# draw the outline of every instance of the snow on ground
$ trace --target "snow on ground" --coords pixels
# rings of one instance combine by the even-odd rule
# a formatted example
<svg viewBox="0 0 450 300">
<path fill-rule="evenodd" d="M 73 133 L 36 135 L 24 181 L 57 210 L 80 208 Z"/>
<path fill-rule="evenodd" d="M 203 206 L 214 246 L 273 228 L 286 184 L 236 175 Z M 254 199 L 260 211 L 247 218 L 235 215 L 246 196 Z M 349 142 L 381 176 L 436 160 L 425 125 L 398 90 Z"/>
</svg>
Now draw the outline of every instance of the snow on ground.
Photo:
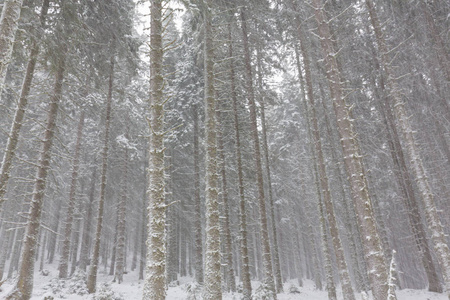
<svg viewBox="0 0 450 300">
<path fill-rule="evenodd" d="M 105 275 L 105 271 L 102 267 L 99 273 L 97 289 L 97 296 L 101 295 L 104 297 L 95 297 L 88 295 L 84 284 L 81 279 L 71 279 L 64 281 L 57 280 L 58 273 L 55 267 L 48 265 L 49 275 L 45 276 L 36 271 L 35 275 L 33 295 L 31 300 L 42 300 L 49 295 L 55 300 L 65 299 L 74 300 L 90 300 L 99 299 L 122 300 L 120 299 L 133 300 L 142 299 L 142 294 L 143 284 L 142 280 L 138 280 L 138 272 L 136 271 L 124 275 L 124 282 L 120 284 L 112 282 L 113 276 Z M 277 295 L 279 300 L 328 300 L 326 291 L 316 291 L 311 281 L 305 280 L 303 287 L 298 287 L 296 281 L 292 281 L 285 283 L 284 288 L 285 292 Z M 169 287 L 167 295 L 167 300 L 186 300 L 196 291 L 199 296 L 201 292 L 195 288 L 197 287 L 191 278 L 184 277 L 179 279 L 177 283 Z M 406 289 L 397 292 L 398 300 L 449 300 L 444 294 L 431 293 L 424 290 L 414 290 Z M 0 299 L 4 299 L 7 293 L 12 287 L 12 281 L 7 281 L 1 286 Z M 223 298 L 225 300 L 237 300 L 241 299 L 240 294 L 236 293 L 226 293 Z M 299 289 L 300 293 L 289 293 L 291 286 L 295 286 Z M 338 291 L 338 299 L 343 299 L 339 289 Z M 255 291 L 259 283 L 253 281 Z M 357 299 L 361 299 L 361 295 L 357 295 Z"/>
</svg>

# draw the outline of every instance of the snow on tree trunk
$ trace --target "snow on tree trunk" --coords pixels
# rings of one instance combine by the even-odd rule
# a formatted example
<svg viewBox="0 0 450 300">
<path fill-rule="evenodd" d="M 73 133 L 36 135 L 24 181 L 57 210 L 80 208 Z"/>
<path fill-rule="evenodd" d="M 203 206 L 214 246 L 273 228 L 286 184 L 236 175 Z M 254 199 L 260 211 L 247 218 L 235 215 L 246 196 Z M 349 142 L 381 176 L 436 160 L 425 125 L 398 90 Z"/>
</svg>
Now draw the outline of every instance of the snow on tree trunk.
<svg viewBox="0 0 450 300">
<path fill-rule="evenodd" d="M 238 108 L 235 77 L 235 71 L 233 57 L 233 50 L 231 30 L 231 23 L 228 24 L 228 37 L 229 41 L 228 56 L 230 59 L 230 74 L 231 94 L 233 111 L 235 142 L 235 152 L 238 176 L 239 194 L 239 217 L 240 239 L 241 272 L 241 275 L 243 283 L 243 300 L 251 300 L 252 291 L 250 273 L 250 268 L 248 252 L 248 237 L 246 215 L 247 217 L 246 207 L 245 192 L 242 163 L 240 133 L 240 129 L 238 115 Z"/>
<path fill-rule="evenodd" d="M 220 243 L 220 222 L 219 215 L 217 159 L 216 126 L 216 112 L 214 84 L 214 61 L 213 63 L 214 52 L 212 34 L 212 5 L 211 0 L 207 0 L 203 13 L 204 17 L 204 28 L 205 32 L 204 43 L 204 66 L 205 90 L 204 94 L 205 110 L 205 119 L 206 155 L 205 160 L 206 176 L 205 185 L 206 227 L 205 271 L 204 272 L 205 279 L 203 299 L 207 300 L 218 300 L 222 299 L 221 284 L 221 266 Z"/>
<path fill-rule="evenodd" d="M 230 225 L 230 212 L 228 190 L 227 180 L 226 173 L 226 163 L 224 146 L 223 135 L 222 126 L 223 128 L 223 123 L 221 119 L 221 110 L 220 105 L 217 104 L 218 107 L 216 111 L 217 121 L 219 125 L 217 128 L 218 154 L 219 158 L 219 166 L 222 182 L 222 188 L 223 218 L 223 225 L 225 248 L 225 252 L 224 254 L 226 263 L 227 289 L 230 292 L 236 292 L 236 287 L 235 278 L 233 265 L 232 240 Z"/>
<path fill-rule="evenodd" d="M 15 152 L 19 139 L 19 135 L 28 102 L 28 96 L 30 92 L 33 77 L 39 51 L 39 46 L 36 41 L 33 40 L 30 52 L 30 56 L 22 85 L 20 96 L 15 113 L 12 125 L 9 133 L 5 151 L 0 169 L 0 213 L 7 189 L 7 185 L 9 178 L 13 160 L 15 156 Z M 42 5 L 40 17 L 41 22 L 41 26 L 43 26 L 45 22 L 45 18 L 49 7 L 49 0 L 45 0 Z M 0 83 L 0 100 L 3 86 L 3 80 Z M 2 13 L 4 13 L 7 4 L 5 4 Z M 0 46 L 2 43 L 2 39 L 0 36 Z M 0 35 L 1 33 L 1 25 L 0 26 Z M 15 1 L 7 1 L 11 3 Z M 0 61 L 0 69 L 2 67 Z"/>
<path fill-rule="evenodd" d="M 444 281 L 445 288 L 450 300 L 450 253 L 445 234 L 438 215 L 434 198 L 417 146 L 413 130 L 403 102 L 399 88 L 390 65 L 389 53 L 387 47 L 383 34 L 381 25 L 375 8 L 371 0 L 366 0 L 366 4 L 368 9 L 370 18 L 375 34 L 381 58 L 381 66 L 386 78 L 386 95 L 389 99 L 404 139 L 406 149 L 409 155 L 410 161 L 420 194 L 421 194 L 425 209 L 426 220 L 430 231 L 436 255 L 440 266 Z"/>
<path fill-rule="evenodd" d="M 94 165 L 91 178 L 91 184 L 89 194 L 89 202 L 87 205 L 87 213 L 83 227 L 82 239 L 81 244 L 81 251 L 80 256 L 79 269 L 85 272 L 87 266 L 89 262 L 89 248 L 91 237 L 90 238 L 91 233 L 92 221 L 93 203 L 95 195 L 95 191 L 97 167 L 94 161 Z"/>
<path fill-rule="evenodd" d="M 21 9 L 23 0 L 6 0 L 3 5 L 2 13 L 0 19 L 0 99 L 1 101 L 1 96 L 5 82 L 7 70 L 11 59 L 15 37 L 16 32 L 18 27 L 18 23 L 20 16 Z"/>
<path fill-rule="evenodd" d="M 386 299 L 388 288 L 387 282 L 388 272 L 385 262 L 385 258 L 377 228 L 362 162 L 359 146 L 356 139 L 352 121 L 350 109 L 346 104 L 342 92 L 340 76 L 335 55 L 335 51 L 331 37 L 329 25 L 323 8 L 323 4 L 321 0 L 314 0 L 313 3 L 315 17 L 318 27 L 318 33 L 320 38 L 328 82 L 335 113 L 342 146 L 344 155 L 344 162 L 350 183 L 353 201 L 356 211 L 363 238 L 364 251 L 369 271 L 369 276 L 372 286 L 373 295 L 376 300 Z"/>
<path fill-rule="evenodd" d="M 69 200 L 66 216 L 64 231 L 64 238 L 62 250 L 62 253 L 59 264 L 59 278 L 67 278 L 68 274 L 68 270 L 70 250 L 71 236 L 72 234 L 73 218 L 75 206 L 77 184 L 78 178 L 78 174 L 80 161 L 79 161 L 81 146 L 82 134 L 84 123 L 84 111 L 80 115 L 80 119 L 78 125 L 74 156 L 73 158 L 71 183 L 70 187 Z"/>
<path fill-rule="evenodd" d="M 193 140 L 194 148 L 194 196 L 195 218 L 194 224 L 195 230 L 195 278 L 198 284 L 203 284 L 203 255 L 202 232 L 201 202 L 200 193 L 200 163 L 199 158 L 200 154 L 199 143 L 199 116 L 198 107 L 195 103 L 194 108 L 194 113 L 193 117 L 194 127 L 194 142 Z"/>
<path fill-rule="evenodd" d="M 260 116 L 262 131 L 262 145 L 264 157 L 265 169 L 266 174 L 267 178 L 268 194 L 268 198 L 270 217 L 272 221 L 270 230 L 273 237 L 273 262 L 274 274 L 276 286 L 276 291 L 279 293 L 283 292 L 283 283 L 281 271 L 280 260 L 277 224 L 276 226 L 277 220 L 275 214 L 275 209 L 273 197 L 271 173 L 270 169 L 269 152 L 268 146 L 266 125 L 265 108 L 265 100 L 263 96 L 259 99 L 260 107 Z M 257 48 L 257 61 L 258 85 L 261 90 L 262 95 L 264 93 L 263 88 L 263 79 L 261 61 L 261 52 L 259 48 Z"/>
<path fill-rule="evenodd" d="M 396 272 L 395 253 L 396 253 L 394 249 L 392 252 L 390 265 L 389 272 L 388 283 L 389 287 L 387 300 L 395 300 L 396 298 L 395 292 L 396 286 L 395 282 L 396 280 Z"/>
<path fill-rule="evenodd" d="M 164 103 L 165 101 L 163 91 L 164 87 L 163 66 L 163 14 L 162 16 L 163 5 L 162 0 L 152 0 L 150 10 L 150 99 L 148 107 L 150 119 L 148 120 L 150 128 L 149 149 L 148 187 L 147 191 L 148 203 L 147 211 L 148 215 L 147 258 L 146 273 L 145 277 L 143 299 L 163 300 L 166 296 L 166 259 L 165 236 L 166 214 L 165 191 L 165 187 L 164 140 Z"/>
<path fill-rule="evenodd" d="M 116 259 L 115 278 L 119 284 L 123 282 L 123 277 L 125 266 L 125 249 L 126 219 L 126 214 L 127 196 L 128 164 L 128 150 L 125 145 L 124 154 L 124 164 L 122 170 L 122 176 L 123 180 L 122 185 L 122 192 L 121 199 L 118 206 L 118 215 L 117 238 Z"/>
<path fill-rule="evenodd" d="M 108 158 L 111 111 L 114 69 L 114 58 L 112 55 L 110 63 L 110 68 L 108 92 L 106 103 L 105 130 L 102 158 L 102 168 L 100 190 L 100 197 L 98 206 L 96 232 L 90 267 L 87 282 L 87 286 L 89 293 L 95 293 L 96 287 L 97 275 L 100 251 L 100 246 L 103 223 L 104 205 L 105 203 L 106 193 Z"/>
<path fill-rule="evenodd" d="M 394 172 L 403 200 L 408 211 L 409 222 L 413 233 L 413 237 L 420 255 L 427 276 L 428 284 L 428 290 L 434 292 L 442 293 L 442 289 L 435 265 L 432 258 L 431 249 L 428 245 L 427 241 L 427 237 L 424 224 L 421 220 L 421 216 L 413 186 L 409 169 L 407 167 L 402 146 L 401 147 L 400 138 L 394 120 L 394 116 L 389 104 L 388 97 L 383 97 L 384 101 L 380 103 L 379 108 L 384 125 L 385 123 L 388 144 L 394 165 Z M 380 88 L 384 90 L 384 80 L 380 79 Z M 381 98 L 376 92 L 374 97 Z"/>
<path fill-rule="evenodd" d="M 34 266 L 36 247 L 41 220 L 41 215 L 46 185 L 48 172 L 50 168 L 51 151 L 56 124 L 59 103 L 62 95 L 62 89 L 65 67 L 65 55 L 63 50 L 57 60 L 57 68 L 54 89 L 49 106 L 42 147 L 40 155 L 34 187 L 24 238 L 21 255 L 17 281 L 15 291 L 6 299 L 13 300 L 28 300 L 31 296 L 33 288 Z"/>
<path fill-rule="evenodd" d="M 306 88 L 309 104 L 306 111 L 311 124 L 312 142 L 314 144 L 314 148 L 321 190 L 324 203 L 333 246 L 339 271 L 339 276 L 342 286 L 344 298 L 350 300 L 354 300 L 355 298 L 345 258 L 334 211 L 334 206 L 332 202 L 325 162 L 325 160 L 322 149 L 321 136 L 319 129 L 316 113 L 310 64 L 309 55 L 306 49 L 305 41 L 301 26 L 301 22 L 297 16 L 296 18 L 297 31 L 300 44 L 300 49 L 302 54 L 305 73 Z"/>
<path fill-rule="evenodd" d="M 264 288 L 267 289 L 267 299 L 277 299 L 273 275 L 270 242 L 268 232 L 268 226 L 264 190 L 262 164 L 257 120 L 255 99 L 253 87 L 253 79 L 250 53 L 245 12 L 245 7 L 242 8 L 240 13 L 242 24 L 242 28 L 246 77 L 246 88 L 247 96 L 249 101 L 250 119 L 254 150 L 254 155 L 255 159 L 257 180 L 258 196 L 258 202 L 260 217 L 260 225 L 261 241 L 262 255 L 264 274 Z"/>
</svg>

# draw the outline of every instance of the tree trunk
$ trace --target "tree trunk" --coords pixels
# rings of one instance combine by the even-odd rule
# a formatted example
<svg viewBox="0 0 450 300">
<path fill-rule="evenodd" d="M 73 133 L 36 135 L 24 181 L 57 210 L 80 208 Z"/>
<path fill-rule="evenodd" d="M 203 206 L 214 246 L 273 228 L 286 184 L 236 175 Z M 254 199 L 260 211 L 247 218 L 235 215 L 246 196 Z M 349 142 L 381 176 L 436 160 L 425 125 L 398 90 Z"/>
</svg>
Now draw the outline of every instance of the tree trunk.
<svg viewBox="0 0 450 300">
<path fill-rule="evenodd" d="M 323 2 L 320 0 L 313 0 L 315 18 L 318 26 L 318 33 L 320 37 L 327 77 L 331 94 L 339 132 L 344 155 L 344 162 L 350 183 L 353 201 L 357 214 L 363 238 L 365 256 L 370 272 L 370 277 L 374 299 L 379 300 L 387 298 L 388 286 L 387 282 L 388 272 L 386 265 L 381 243 L 377 229 L 362 162 L 359 146 L 356 140 L 349 107 L 345 104 L 344 97 L 342 94 L 341 81 L 330 32 L 327 18 L 323 9 Z"/>
<path fill-rule="evenodd" d="M 57 201 L 56 205 L 57 205 L 55 212 L 55 214 L 53 217 L 52 231 L 51 238 L 49 242 L 48 253 L 48 264 L 52 264 L 54 259 L 57 246 L 58 242 L 58 234 L 60 226 L 60 218 L 62 205 L 62 201 L 58 200 L 60 199 L 55 199 L 54 195 L 52 201 Z"/>
<path fill-rule="evenodd" d="M 216 112 L 214 84 L 214 64 L 213 60 L 214 54 L 213 50 L 212 23 L 212 5 L 211 0 L 206 0 L 206 6 L 203 12 L 204 18 L 204 28 L 205 32 L 204 43 L 204 66 L 205 94 L 204 98 L 205 106 L 205 124 L 206 150 L 205 165 L 206 171 L 205 184 L 206 230 L 205 270 L 204 300 L 222 300 L 221 281 L 220 233 L 220 225 L 218 195 L 217 153 L 216 132 L 217 128 L 216 119 Z"/>
<path fill-rule="evenodd" d="M 345 258 L 334 211 L 334 206 L 332 202 L 328 179 L 322 147 L 318 122 L 316 115 L 315 101 L 314 97 L 309 58 L 306 48 L 301 26 L 301 22 L 297 16 L 296 18 L 297 31 L 300 44 L 300 49 L 302 54 L 305 73 L 307 96 L 309 103 L 306 110 L 311 125 L 312 141 L 314 145 L 314 149 L 318 171 L 319 180 L 322 191 L 322 195 L 325 208 L 332 241 L 339 271 L 339 276 L 342 286 L 343 295 L 346 300 L 354 300 L 355 298 Z M 301 74 L 301 69 L 297 71 Z M 296 10 L 294 4 L 294 12 Z"/>
<path fill-rule="evenodd" d="M 62 253 L 59 264 L 59 279 L 67 278 L 68 274 L 69 257 L 70 253 L 70 247 L 72 231 L 73 221 L 73 217 L 75 206 L 78 175 L 80 161 L 79 160 L 81 148 L 82 133 L 84 124 L 84 112 L 81 112 L 79 121 L 78 125 L 76 142 L 75 147 L 75 151 L 72 166 L 72 173 L 70 190 L 68 207 L 66 215 L 63 246 Z"/>
<path fill-rule="evenodd" d="M 20 16 L 21 9 L 23 0 L 5 0 L 2 11 L 0 21 L 0 102 L 1 100 L 1 96 L 5 82 L 7 70 L 9 64 L 12 56 L 14 42 Z"/>
<path fill-rule="evenodd" d="M 148 232 L 148 220 L 146 210 L 146 202 L 147 198 L 146 194 L 146 190 L 144 190 L 144 192 L 142 204 L 142 214 L 141 219 L 142 221 L 141 226 L 140 257 L 139 276 L 139 280 L 143 280 L 144 278 L 144 272 L 146 261 L 146 239 Z M 147 166 L 144 171 L 147 172 Z"/>
<path fill-rule="evenodd" d="M 95 189 L 96 179 L 97 167 L 94 161 L 94 165 L 91 178 L 91 184 L 89 194 L 89 202 L 87 205 L 87 213 L 84 224 L 83 229 L 81 249 L 79 266 L 80 270 L 85 272 L 88 264 L 90 264 L 89 253 L 90 246 L 91 240 L 91 235 L 92 217 L 93 203 L 95 196 Z"/>
<path fill-rule="evenodd" d="M 20 97 L 18 102 L 13 121 L 8 137 L 7 143 L 2 162 L 0 172 L 0 213 L 2 205 L 5 200 L 4 196 L 5 196 L 7 189 L 7 185 L 9 178 L 13 160 L 15 156 L 15 152 L 19 138 L 20 131 L 28 102 L 28 96 L 30 91 L 35 68 L 39 51 L 39 47 L 36 41 L 33 40 L 30 53 L 30 58 L 28 62 L 24 79 L 22 85 Z M 42 27 L 44 24 L 49 6 L 49 0 L 45 0 L 42 5 L 40 18 Z M 11 6 L 10 3 L 14 2 L 18 3 L 23 1 L 6 1 L 9 3 L 4 5 L 2 13 L 2 19 L 4 12 L 6 15 L 5 9 L 7 9 L 7 5 Z M 0 100 L 3 88 L 4 78 L 0 77 Z M 2 61 L 0 57 L 0 76 L 2 76 L 3 74 L 1 69 L 5 67 L 5 73 L 7 66 L 2 65 Z M 2 37 L 0 37 L 0 45 L 5 45 L 2 42 Z M 0 26 L 0 34 L 2 33 L 1 28 L 3 25 L 3 21 Z M 0 47 L 0 53 L 1 51 L 1 46 Z"/>
<path fill-rule="evenodd" d="M 7 297 L 8 299 L 23 300 L 28 300 L 31 296 L 33 287 L 34 267 L 34 259 L 38 234 L 40 226 L 42 209 L 48 173 L 50 167 L 51 151 L 56 124 L 59 103 L 62 95 L 62 89 L 65 67 L 65 55 L 63 50 L 61 55 L 58 59 L 54 90 L 49 107 L 43 140 L 34 187 L 25 233 L 17 282 L 15 291 Z"/>
<path fill-rule="evenodd" d="M 100 196 L 98 208 L 96 231 L 94 242 L 94 244 L 90 266 L 87 283 L 87 287 L 90 293 L 95 293 L 96 287 L 97 275 L 100 251 L 100 245 L 103 223 L 104 204 L 105 204 L 106 193 L 108 158 L 111 112 L 113 83 L 114 71 L 114 58 L 112 55 L 110 63 L 110 69 L 108 89 L 108 93 L 106 103 L 105 132 L 102 156 L 102 167 L 100 191 Z"/>
<path fill-rule="evenodd" d="M 79 206 L 78 205 L 78 210 L 74 215 L 75 220 L 74 227 L 72 246 L 71 255 L 71 266 L 69 274 L 69 277 L 73 275 L 76 269 L 78 261 L 78 255 L 80 235 L 81 222 L 82 218 L 80 211 L 81 211 L 81 202 Z"/>
<path fill-rule="evenodd" d="M 250 273 L 250 268 L 248 252 L 248 237 L 246 216 L 247 216 L 246 204 L 242 163 L 240 133 L 240 129 L 238 115 L 238 109 L 235 79 L 235 71 L 233 59 L 233 49 L 231 31 L 231 22 L 228 26 L 228 37 L 229 41 L 228 56 L 230 59 L 230 72 L 231 94 L 233 110 L 235 142 L 235 152 L 237 167 L 239 190 L 239 216 L 240 238 L 241 242 L 240 245 L 241 267 L 241 276 L 243 283 L 243 300 L 251 300 L 252 291 Z"/>
<path fill-rule="evenodd" d="M 419 152 L 417 148 L 415 137 L 403 102 L 397 82 L 395 81 L 393 72 L 389 63 L 389 54 L 386 43 L 384 39 L 380 22 L 375 8 L 371 0 L 366 0 L 366 4 L 369 12 L 370 18 L 375 34 L 380 54 L 380 60 L 383 72 L 386 79 L 386 96 L 390 103 L 389 109 L 392 106 L 405 142 L 405 146 L 410 158 L 412 167 L 422 199 L 424 203 L 426 219 L 430 230 L 434 247 L 439 263 L 444 280 L 445 287 L 450 300 L 450 251 L 446 242 L 446 238 L 437 211 L 433 194 L 431 190 Z"/>
<path fill-rule="evenodd" d="M 221 110 L 220 105 L 216 105 L 218 106 L 216 113 L 217 113 L 217 122 L 219 125 L 217 129 L 218 152 L 219 160 L 219 168 L 221 176 L 222 182 L 222 197 L 224 216 L 223 214 L 224 229 L 225 255 L 224 253 L 226 264 L 226 274 L 227 280 L 226 280 L 228 292 L 236 292 L 236 287 L 235 278 L 233 266 L 232 239 L 230 225 L 230 212 L 228 190 L 226 171 L 225 154 L 223 137 L 223 133 L 222 129 L 223 125 L 221 114 Z"/>
<path fill-rule="evenodd" d="M 283 283 L 280 262 L 279 247 L 277 234 L 278 232 L 276 223 L 278 220 L 276 219 L 274 202 L 273 199 L 272 182 L 271 177 L 269 155 L 267 137 L 267 133 L 265 113 L 265 103 L 263 95 L 259 100 L 260 106 L 260 110 L 261 116 L 260 116 L 262 131 L 262 146 L 264 155 L 265 169 L 266 174 L 267 178 L 268 194 L 268 201 L 269 205 L 270 217 L 272 221 L 270 230 L 273 237 L 273 264 L 275 281 L 276 285 L 276 289 L 277 293 L 283 292 Z M 260 49 L 257 49 L 258 79 L 259 88 L 261 89 L 261 93 L 264 93 L 263 88 L 262 68 L 261 64 Z"/>
<path fill-rule="evenodd" d="M 43 234 L 43 239 L 41 247 L 41 253 L 40 260 L 39 271 L 43 271 L 44 267 L 45 255 L 45 250 L 47 239 L 47 235 L 48 235 L 47 231 L 44 231 Z"/>
<path fill-rule="evenodd" d="M 120 285 L 123 281 L 123 276 L 125 268 L 125 252 L 126 218 L 127 193 L 128 167 L 128 150 L 129 149 L 125 148 L 124 153 L 124 165 L 122 169 L 122 176 L 123 180 L 122 185 L 123 185 L 122 190 L 121 200 L 118 206 L 118 220 L 117 237 L 116 260 L 116 264 L 115 277 Z"/>
<path fill-rule="evenodd" d="M 273 275 L 270 242 L 268 232 L 266 209 L 264 191 L 263 176 L 258 129 L 256 111 L 256 107 L 252 79 L 252 72 L 250 52 L 248 38 L 246 19 L 245 12 L 245 8 L 242 8 L 240 14 L 241 15 L 245 65 L 246 73 L 246 83 L 247 95 L 249 102 L 251 129 L 252 133 L 255 159 L 258 191 L 258 205 L 259 203 L 261 242 L 262 254 L 264 273 L 264 283 L 267 290 L 267 295 L 268 299 L 277 299 Z"/>
<path fill-rule="evenodd" d="M 203 255 L 202 232 L 201 204 L 200 191 L 200 185 L 199 146 L 199 129 L 198 120 L 199 114 L 197 105 L 194 105 L 194 113 L 193 117 L 194 125 L 194 142 L 193 140 L 194 148 L 194 196 L 195 218 L 194 224 L 195 230 L 195 278 L 198 284 L 203 284 Z"/>
<path fill-rule="evenodd" d="M 150 39 L 150 101 L 148 109 L 150 116 L 149 160 L 148 193 L 148 210 L 149 221 L 147 240 L 147 258 L 146 275 L 144 287 L 143 299 L 163 300 L 166 296 L 166 280 L 165 275 L 166 269 L 165 258 L 166 254 L 165 241 L 166 208 L 165 197 L 164 130 L 164 105 L 165 99 L 163 99 L 164 80 L 163 75 L 163 51 L 162 4 L 162 0 L 151 0 Z"/>
</svg>

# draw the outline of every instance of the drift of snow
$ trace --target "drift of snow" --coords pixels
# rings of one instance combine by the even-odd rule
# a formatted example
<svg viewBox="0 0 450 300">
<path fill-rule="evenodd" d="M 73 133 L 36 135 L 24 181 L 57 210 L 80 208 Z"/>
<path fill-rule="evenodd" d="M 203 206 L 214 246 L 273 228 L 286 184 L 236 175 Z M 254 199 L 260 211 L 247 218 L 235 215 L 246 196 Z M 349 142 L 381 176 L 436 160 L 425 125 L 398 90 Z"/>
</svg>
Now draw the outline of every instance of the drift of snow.
<svg viewBox="0 0 450 300">
<path fill-rule="evenodd" d="M 63 280 L 58 279 L 57 265 L 50 265 L 45 267 L 49 270 L 49 276 L 44 276 L 39 271 L 35 271 L 33 295 L 31 300 L 41 300 L 45 297 L 51 296 L 55 300 L 69 299 L 70 300 L 84 300 L 107 299 L 103 297 L 108 295 L 110 299 L 142 300 L 143 281 L 138 279 L 138 271 L 130 272 L 124 275 L 124 282 L 120 284 L 113 282 L 114 276 L 105 275 L 109 272 L 101 268 L 98 275 L 97 293 L 94 295 L 87 294 L 81 279 L 82 273 L 76 273 L 71 279 Z M 304 286 L 299 288 L 296 280 L 292 280 L 284 284 L 284 293 L 276 295 L 279 300 L 328 300 L 327 291 L 319 291 L 314 288 L 314 283 L 309 280 L 303 280 Z M 177 280 L 176 284 L 170 284 L 167 293 L 167 300 L 186 300 L 191 298 L 193 292 L 197 295 L 197 300 L 200 300 L 198 291 L 198 287 L 191 277 L 182 277 Z M 448 300 L 445 294 L 432 293 L 424 290 L 417 290 L 405 289 L 396 291 L 398 300 Z M 0 299 L 4 299 L 8 290 L 12 287 L 13 281 L 8 279 L 1 287 L 0 294 Z M 236 300 L 241 299 L 241 294 L 237 293 L 223 293 L 223 300 Z M 251 282 L 255 292 L 260 283 L 257 282 Z M 338 299 L 343 300 L 342 294 L 340 289 L 338 289 Z M 361 295 L 357 294 L 356 299 L 363 299 Z"/>
</svg>

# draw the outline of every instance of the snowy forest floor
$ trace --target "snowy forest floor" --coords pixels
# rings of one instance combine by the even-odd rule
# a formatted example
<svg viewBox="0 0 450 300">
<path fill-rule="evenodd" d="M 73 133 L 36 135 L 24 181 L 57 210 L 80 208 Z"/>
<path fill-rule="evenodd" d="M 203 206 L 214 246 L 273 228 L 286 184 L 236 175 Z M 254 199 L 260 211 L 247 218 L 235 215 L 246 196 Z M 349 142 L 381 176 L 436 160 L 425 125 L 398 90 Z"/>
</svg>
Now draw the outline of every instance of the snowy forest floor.
<svg viewBox="0 0 450 300">
<path fill-rule="evenodd" d="M 87 294 L 87 289 L 84 281 L 83 274 L 75 273 L 70 280 L 58 280 L 58 274 L 56 266 L 50 265 L 46 267 L 49 273 L 46 277 L 37 271 L 35 272 L 33 296 L 30 300 L 42 300 L 46 297 L 53 297 L 48 299 L 52 299 L 57 300 L 62 299 L 81 300 L 85 299 L 92 300 L 96 299 L 107 300 L 133 300 L 142 299 L 143 281 L 138 279 L 138 271 L 130 272 L 124 275 L 124 281 L 120 284 L 113 282 L 114 276 L 107 275 L 104 269 L 100 270 L 98 275 L 96 296 Z M 316 290 L 312 281 L 304 280 L 304 287 L 298 287 L 296 279 L 284 284 L 284 293 L 278 294 L 278 300 L 294 300 L 298 299 L 311 300 L 327 300 L 327 292 Z M 174 300 L 201 299 L 201 292 L 188 276 L 179 279 L 177 285 L 169 287 L 167 294 L 167 300 Z M 397 292 L 398 300 L 445 300 L 448 298 L 443 294 L 431 293 L 424 290 L 418 290 L 404 289 Z M 0 299 L 4 299 L 12 287 L 13 281 L 8 279 L 1 287 L 0 294 Z M 237 300 L 241 299 L 241 294 L 237 293 L 224 293 L 223 300 Z M 300 293 L 289 293 L 292 286 L 296 286 Z M 253 282 L 254 292 L 257 292 L 258 282 Z M 338 299 L 343 299 L 340 289 L 338 289 Z M 362 299 L 360 293 L 356 299 Z"/>
</svg>

